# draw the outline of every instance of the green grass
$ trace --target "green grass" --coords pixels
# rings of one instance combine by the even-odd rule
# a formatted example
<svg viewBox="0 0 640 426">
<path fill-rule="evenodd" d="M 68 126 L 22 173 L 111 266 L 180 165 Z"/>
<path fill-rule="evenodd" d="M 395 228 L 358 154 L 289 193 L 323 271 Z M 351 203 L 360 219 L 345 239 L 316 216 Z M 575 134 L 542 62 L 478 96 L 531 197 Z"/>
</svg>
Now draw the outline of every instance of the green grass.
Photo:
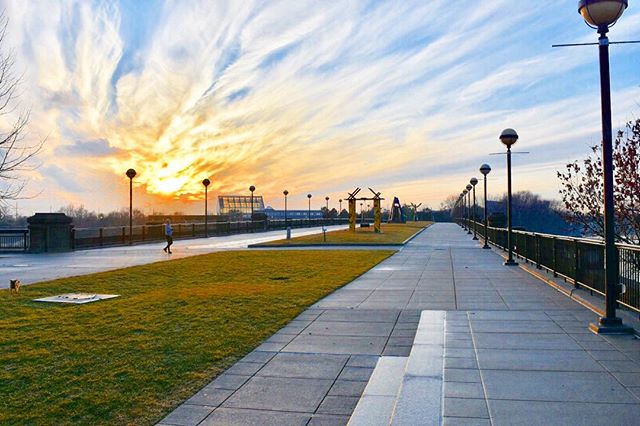
<svg viewBox="0 0 640 426">
<path fill-rule="evenodd" d="M 381 233 L 375 233 L 372 226 L 368 228 L 361 228 L 357 227 L 355 233 L 345 230 L 326 232 L 326 243 L 322 234 L 317 234 L 298 237 L 287 240 L 278 240 L 256 245 L 257 246 L 292 245 L 311 244 L 315 245 L 322 244 L 330 245 L 353 244 L 400 244 L 424 228 L 430 226 L 432 222 L 408 222 L 404 224 L 383 223 L 381 227 Z"/>
<path fill-rule="evenodd" d="M 24 287 L 19 295 L 0 290 L 0 424 L 153 424 L 314 302 L 350 281 L 390 255 L 391 251 L 249 251 L 218 253 L 47 282 Z M 32 302 L 31 299 L 75 291 L 120 294 L 120 298 L 83 305 L 61 305 Z"/>
</svg>

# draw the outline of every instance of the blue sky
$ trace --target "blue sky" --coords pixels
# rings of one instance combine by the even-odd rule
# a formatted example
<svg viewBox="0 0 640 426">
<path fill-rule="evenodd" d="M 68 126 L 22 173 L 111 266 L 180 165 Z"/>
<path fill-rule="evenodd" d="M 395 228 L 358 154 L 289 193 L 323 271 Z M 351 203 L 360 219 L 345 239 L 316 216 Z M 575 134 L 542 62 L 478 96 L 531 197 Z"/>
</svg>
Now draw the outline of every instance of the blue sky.
<svg viewBox="0 0 640 426">
<path fill-rule="evenodd" d="M 136 199 L 146 212 L 200 209 L 201 179 L 210 177 L 212 194 L 244 193 L 252 183 L 270 204 L 280 208 L 282 189 L 289 189 L 293 207 L 303 207 L 309 192 L 336 200 L 355 186 L 373 186 L 387 197 L 437 207 L 447 195 L 459 193 L 483 162 L 491 163 L 490 187 L 495 195 L 504 191 L 504 157 L 488 155 L 502 150 L 497 137 L 504 127 L 514 127 L 521 137 L 515 149 L 532 152 L 515 158 L 515 190 L 528 189 L 548 197 L 557 197 L 556 171 L 569 161 L 583 157 L 599 139 L 599 85 L 596 47 L 552 49 L 550 44 L 597 41 L 597 34 L 583 23 L 574 1 L 512 1 L 470 2 L 461 0 L 409 1 L 120 1 L 2 2 L 10 23 L 5 48 L 14 49 L 18 69 L 24 74 L 22 104 L 32 109 L 31 138 L 48 138 L 39 169 L 31 177 L 29 189 L 39 195 L 18 205 L 26 214 L 71 203 L 105 211 L 127 205 L 126 168 L 137 168 Z M 640 114 L 640 45 L 611 46 L 614 125 L 619 127 Z M 640 39 L 640 11 L 634 2 L 611 32 L 611 40 Z"/>
</svg>

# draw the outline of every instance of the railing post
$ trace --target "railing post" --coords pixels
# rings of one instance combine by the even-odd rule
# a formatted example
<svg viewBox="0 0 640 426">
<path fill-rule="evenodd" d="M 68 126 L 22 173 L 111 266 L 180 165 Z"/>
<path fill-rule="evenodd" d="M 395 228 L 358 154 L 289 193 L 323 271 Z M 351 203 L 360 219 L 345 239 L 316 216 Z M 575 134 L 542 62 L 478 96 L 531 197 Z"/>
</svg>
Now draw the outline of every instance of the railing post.
<svg viewBox="0 0 640 426">
<path fill-rule="evenodd" d="M 24 251 L 27 251 L 28 249 L 28 231 L 25 231 L 23 234 L 23 245 Z"/>
<path fill-rule="evenodd" d="M 574 275 L 574 286 L 576 289 L 580 287 L 579 285 L 580 273 L 579 275 L 580 269 L 580 245 L 578 240 L 574 238 L 574 243 L 575 261 L 574 266 L 575 270 Z"/>
<path fill-rule="evenodd" d="M 75 229 L 72 228 L 71 231 L 71 236 L 70 240 L 71 244 L 71 249 L 74 250 L 75 250 Z"/>
<path fill-rule="evenodd" d="M 553 268 L 553 276 L 556 277 L 558 276 L 557 271 L 557 238 L 553 236 L 553 245 L 552 250 L 553 260 L 552 264 Z"/>
<path fill-rule="evenodd" d="M 122 233 L 121 237 L 122 239 L 122 243 L 123 245 L 126 244 L 126 234 L 125 227 L 122 227 Z"/>
<path fill-rule="evenodd" d="M 192 237 L 196 238 L 195 237 L 196 235 L 195 228 L 195 223 L 192 223 Z"/>
<path fill-rule="evenodd" d="M 99 231 L 99 244 L 101 248 L 103 245 L 103 228 L 100 228 Z"/>
<path fill-rule="evenodd" d="M 145 241 L 146 237 L 146 226 L 144 225 L 142 225 L 142 241 Z"/>
<path fill-rule="evenodd" d="M 540 235 L 536 234 L 535 235 L 535 243 L 536 249 L 535 247 L 536 259 L 536 267 L 537 269 L 541 269 L 541 239 Z"/>
</svg>

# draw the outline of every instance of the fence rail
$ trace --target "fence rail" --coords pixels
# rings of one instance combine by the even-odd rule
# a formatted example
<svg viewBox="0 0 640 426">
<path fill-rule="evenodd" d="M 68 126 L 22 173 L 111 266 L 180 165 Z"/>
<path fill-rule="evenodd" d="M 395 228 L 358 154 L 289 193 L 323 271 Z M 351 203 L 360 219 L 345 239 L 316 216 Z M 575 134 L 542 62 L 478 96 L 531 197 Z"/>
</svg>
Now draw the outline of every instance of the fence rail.
<svg viewBox="0 0 640 426">
<path fill-rule="evenodd" d="M 347 219 L 335 218 L 333 219 L 291 219 L 286 221 L 283 219 L 271 220 L 227 222 L 210 222 L 205 230 L 205 223 L 191 223 L 173 224 L 173 239 L 201 238 L 206 235 L 214 236 L 287 229 L 287 225 L 292 228 L 299 228 L 347 224 Z M 133 243 L 164 241 L 164 225 L 137 225 L 132 227 L 131 237 L 128 226 L 95 228 L 74 228 L 72 241 L 74 249 L 93 248 L 122 245 Z"/>
<path fill-rule="evenodd" d="M 570 237 L 514 230 L 513 235 L 513 250 L 515 254 L 523 259 L 536 265 L 539 269 L 543 268 L 572 282 L 576 288 L 583 287 L 600 294 L 605 295 L 604 280 L 604 242 L 592 239 Z M 618 296 L 618 303 L 630 309 L 640 313 L 640 246 L 621 244 L 616 244 L 619 261 L 619 282 L 624 285 L 626 291 Z M 503 228 L 488 227 L 488 242 L 507 251 L 507 229 Z M 483 224 L 463 219 L 457 222 L 462 226 L 471 226 L 472 231 L 474 225 L 479 236 L 486 237 Z"/>
<path fill-rule="evenodd" d="M 24 251 L 28 250 L 29 246 L 28 231 L 27 229 L 0 229 L 0 251 Z"/>
</svg>

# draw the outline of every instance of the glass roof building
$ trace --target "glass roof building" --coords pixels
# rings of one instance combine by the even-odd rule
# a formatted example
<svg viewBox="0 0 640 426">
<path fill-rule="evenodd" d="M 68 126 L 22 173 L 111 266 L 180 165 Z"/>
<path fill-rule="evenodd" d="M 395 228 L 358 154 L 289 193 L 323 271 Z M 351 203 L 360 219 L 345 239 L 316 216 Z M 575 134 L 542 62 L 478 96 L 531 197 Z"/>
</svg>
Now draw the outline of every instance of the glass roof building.
<svg viewBox="0 0 640 426">
<path fill-rule="evenodd" d="M 251 202 L 251 196 L 225 195 L 220 195 L 218 198 L 218 206 L 220 215 L 237 214 L 250 215 L 252 211 Z M 264 210 L 264 202 L 263 197 L 254 195 L 253 198 L 253 212 L 255 213 Z"/>
</svg>

